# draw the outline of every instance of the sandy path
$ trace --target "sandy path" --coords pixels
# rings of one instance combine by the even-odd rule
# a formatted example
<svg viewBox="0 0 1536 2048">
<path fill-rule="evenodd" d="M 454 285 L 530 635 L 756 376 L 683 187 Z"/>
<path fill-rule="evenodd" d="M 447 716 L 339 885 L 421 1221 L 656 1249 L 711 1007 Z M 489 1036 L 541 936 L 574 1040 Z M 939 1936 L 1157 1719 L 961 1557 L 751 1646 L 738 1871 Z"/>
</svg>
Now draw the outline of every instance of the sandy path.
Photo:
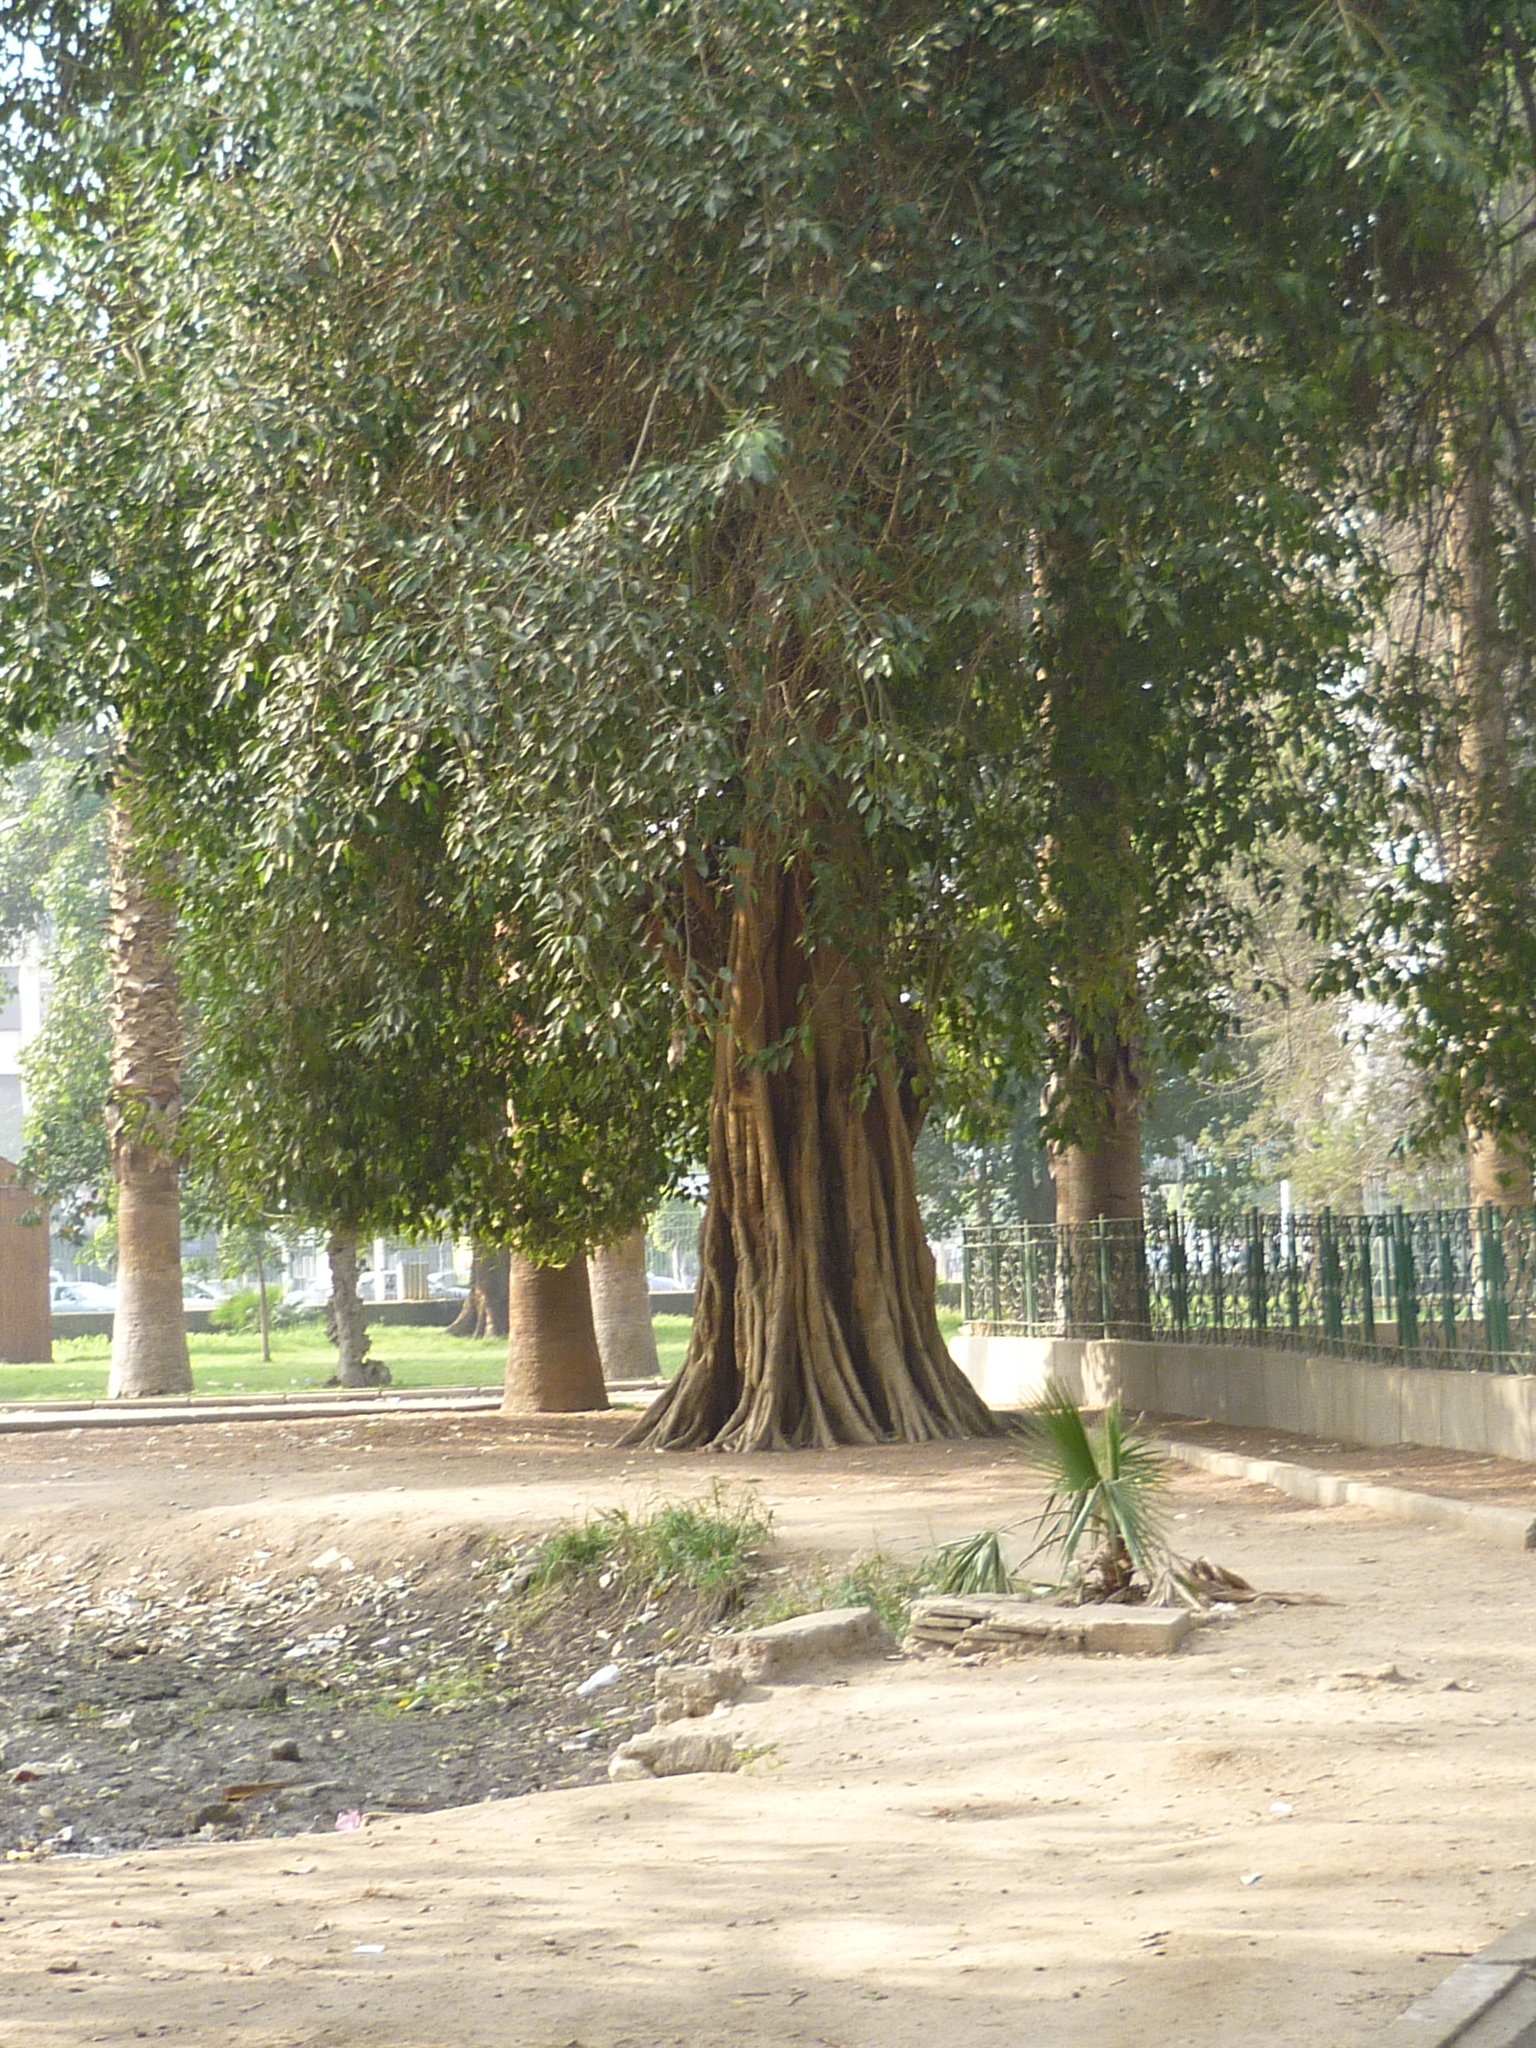
<svg viewBox="0 0 1536 2048">
<path fill-rule="evenodd" d="M 148 2039 L 403 2048 L 712 2048 L 715 2043 L 869 2048 L 1025 2042 L 1051 2048 L 1366 2042 L 1399 2009 L 1536 1900 L 1536 1560 L 1187 1472 L 1175 1478 L 1178 1537 L 1269 1586 L 1327 1594 L 1337 1605 L 1253 1611 L 1203 1630 L 1181 1658 L 1148 1663 L 1050 1658 L 972 1668 L 925 1660 L 867 1666 L 842 1686 L 785 1689 L 737 1710 L 742 1740 L 765 1751 L 741 1776 L 583 1789 L 373 1824 L 364 1834 L 230 1845 L 200 1842 L 127 1859 L 13 1864 L 1 1876 L 0 2038 L 27 2048 Z M 1017 1470 L 997 1447 L 736 1461 L 630 1459 L 585 1425 L 513 1442 L 505 1425 L 470 1424 L 446 1447 L 418 1425 L 378 1425 L 369 1453 L 324 1428 L 164 1433 L 157 1461 L 117 1437 L 100 1453 L 84 1439 L 0 1459 L 0 1544 L 70 1561 L 144 1539 L 206 1567 L 232 1525 L 282 1534 L 297 1553 L 337 1530 L 364 1544 L 453 1546 L 466 1531 L 735 1480 L 756 1482 L 795 1545 L 919 1548 L 1020 1500 Z M 1404 1680 L 1341 1677 L 1393 1664 Z"/>
</svg>

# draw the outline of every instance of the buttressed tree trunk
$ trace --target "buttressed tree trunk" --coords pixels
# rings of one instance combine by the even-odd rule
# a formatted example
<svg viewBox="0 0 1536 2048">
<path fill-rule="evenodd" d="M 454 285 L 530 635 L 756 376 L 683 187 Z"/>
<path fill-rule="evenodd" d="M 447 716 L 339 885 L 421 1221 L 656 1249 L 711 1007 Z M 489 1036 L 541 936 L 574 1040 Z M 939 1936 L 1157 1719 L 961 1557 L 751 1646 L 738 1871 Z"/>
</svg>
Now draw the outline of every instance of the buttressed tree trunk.
<svg viewBox="0 0 1536 2048">
<path fill-rule="evenodd" d="M 1474 433 L 1456 455 L 1454 493 L 1448 524 L 1448 557 L 1452 587 L 1454 681 L 1461 721 L 1451 858 L 1458 894 L 1475 903 L 1481 874 L 1502 853 L 1511 783 L 1511 765 L 1498 594 L 1498 566 L 1491 477 L 1492 450 L 1487 433 Z M 1466 1136 L 1469 1204 L 1502 1208 L 1530 1205 L 1534 1196 L 1530 1148 L 1518 1138 L 1479 1128 L 1476 1118 L 1469 1118 Z"/>
<path fill-rule="evenodd" d="M 178 1168 L 174 1151 L 181 1104 L 182 1045 L 178 986 L 173 957 L 174 901 L 172 876 L 142 840 L 134 825 L 132 773 L 124 771 L 108 815 L 109 906 L 107 941 L 110 986 L 111 1082 L 107 1108 L 107 1129 L 117 1205 L 118 1262 L 109 1392 L 113 1397 L 141 1397 L 190 1392 L 193 1386 L 183 1310 Z"/>
<path fill-rule="evenodd" d="M 509 1260 L 508 1349 L 502 1412 L 510 1414 L 578 1412 L 605 1409 L 609 1406 L 594 1326 L 586 1260 L 579 1258 L 564 1266 L 537 1266 L 514 1252 Z"/>
<path fill-rule="evenodd" d="M 370 1344 L 358 1283 L 357 1233 L 337 1230 L 329 1237 L 327 1252 L 331 1281 L 331 1295 L 327 1313 L 327 1334 L 339 1353 L 335 1381 L 344 1386 L 373 1386 L 389 1384 L 392 1377 L 386 1364 L 369 1358 Z"/>
<path fill-rule="evenodd" d="M 469 1291 L 460 1313 L 448 1330 L 448 1334 L 461 1337 L 506 1339 L 508 1331 L 508 1251 L 479 1241 L 474 1244 Z"/>
<path fill-rule="evenodd" d="M 644 1229 L 634 1231 L 616 1245 L 592 1253 L 587 1262 L 594 1324 L 605 1377 L 608 1381 L 658 1378 L 660 1369 L 652 1321 L 645 1251 Z"/>
<path fill-rule="evenodd" d="M 933 1266 L 918 1207 L 912 1149 L 919 1118 L 898 1053 L 901 1039 L 888 989 L 859 984 L 850 962 L 828 943 L 807 947 L 805 929 L 810 879 L 802 860 L 787 867 L 760 844 L 749 848 L 737 878 L 726 949 L 726 1006 L 716 1025 L 708 1162 L 709 1192 L 700 1238 L 700 1274 L 690 1351 L 683 1370 L 642 1419 L 628 1441 L 739 1450 L 935 1439 L 991 1433 L 997 1425 L 950 1356 L 936 1321 Z"/>
</svg>

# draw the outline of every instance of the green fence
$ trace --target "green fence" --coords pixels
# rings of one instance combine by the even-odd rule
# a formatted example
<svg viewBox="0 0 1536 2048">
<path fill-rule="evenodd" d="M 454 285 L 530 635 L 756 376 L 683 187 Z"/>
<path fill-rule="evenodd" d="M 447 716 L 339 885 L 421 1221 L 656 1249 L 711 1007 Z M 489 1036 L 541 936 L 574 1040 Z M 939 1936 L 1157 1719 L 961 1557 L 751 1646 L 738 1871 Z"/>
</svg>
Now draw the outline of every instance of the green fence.
<svg viewBox="0 0 1536 2048">
<path fill-rule="evenodd" d="M 998 1334 L 1089 1336 L 1281 1345 L 1389 1362 L 1509 1372 L 1536 1372 L 1536 1210 L 1371 1215 L 1247 1213 L 1225 1222 L 1195 1224 L 1174 1215 L 1147 1222 L 1103 1221 L 1084 1226 L 1024 1225 L 966 1230 L 962 1311 L 971 1326 Z"/>
</svg>

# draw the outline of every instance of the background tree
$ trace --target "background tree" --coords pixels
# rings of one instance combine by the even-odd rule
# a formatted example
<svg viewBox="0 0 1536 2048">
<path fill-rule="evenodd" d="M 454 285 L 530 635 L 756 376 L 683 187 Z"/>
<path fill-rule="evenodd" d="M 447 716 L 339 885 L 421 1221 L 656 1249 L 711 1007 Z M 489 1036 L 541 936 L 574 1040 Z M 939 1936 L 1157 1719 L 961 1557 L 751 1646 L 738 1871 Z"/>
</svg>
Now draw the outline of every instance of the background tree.
<svg viewBox="0 0 1536 2048">
<path fill-rule="evenodd" d="M 541 1028 L 601 1030 L 663 961 L 714 1059 L 709 1196 L 694 1343 L 686 1369 L 642 1426 L 648 1441 L 735 1447 L 936 1435 L 988 1426 L 939 1339 L 910 1151 L 931 1097 L 933 1011 L 982 964 L 960 950 L 998 914 L 996 839 L 1016 839 L 1020 789 L 1037 839 L 1066 807 L 1071 748 L 1041 762 L 1039 731 L 1099 732 L 1196 644 L 1198 688 L 1168 690 L 1149 843 L 1204 782 L 1222 819 L 1222 783 L 1320 644 L 1304 604 L 1286 672 L 1278 621 L 1288 587 L 1319 604 L 1354 531 L 1304 460 L 1327 336 L 1354 333 L 1349 269 L 1384 191 L 1446 110 L 1432 37 L 1320 99 L 1277 136 L 1229 86 L 1253 51 L 1312 34 L 1302 9 L 1234 19 L 1105 6 L 1038 18 L 705 9 L 660 3 L 640 14 L 533 7 L 496 24 L 450 6 L 334 34 L 322 9 L 290 24 L 221 77 L 219 161 L 262 168 L 209 186 L 166 263 L 197 323 L 178 393 L 210 489 L 208 603 L 232 644 L 228 674 L 264 673 L 259 744 L 274 844 L 335 770 L 311 707 L 334 700 L 403 785 L 423 748 L 440 757 L 456 856 L 531 944 L 554 995 Z M 1261 656 L 1225 667 L 1206 618 L 1239 587 L 1266 621 Z M 1160 968 L 1155 1003 L 1127 979 L 1133 903 L 1103 983 L 1176 1037 L 1178 979 Z M 1134 1048 L 1136 1015 L 1098 1031 L 1083 987 L 1057 1005 L 1083 1041 Z M 1205 847 L 1196 831 L 1163 863 L 1197 907 Z M 1065 687 L 1100 688 L 1113 629 L 1114 708 L 1068 710 Z M 1389 136 L 1375 133 L 1390 63 L 1411 85 Z M 1204 491 L 1171 542 L 1150 542 L 1191 477 Z M 1198 916 L 1158 930 L 1197 951 Z M 1221 545 L 1223 496 L 1245 548 Z M 1037 948 L 1010 986 L 1041 985 Z"/>
<path fill-rule="evenodd" d="M 279 868 L 256 863 L 225 811 L 219 831 L 205 834 L 188 881 L 186 951 L 198 1018 L 197 1084 L 186 1139 L 227 1213 L 256 1212 L 326 1236 L 332 1275 L 332 1321 L 343 1384 L 374 1382 L 356 1273 L 358 1241 L 379 1232 L 449 1231 L 518 1247 L 540 1271 L 582 1264 L 586 1246 L 657 1195 L 693 1139 L 686 1076 L 670 1074 L 658 1043 L 651 1059 L 598 1058 L 578 1043 L 557 1063 L 529 1019 L 539 999 L 496 908 L 467 896 L 444 855 L 439 792 L 423 775 L 410 796 L 398 788 L 357 807 L 343 857 L 322 863 L 298 845 Z M 577 1316 L 582 1330 L 549 1329 L 553 1354 L 532 1375 L 552 1406 L 589 1405 L 561 1368 L 596 1348 L 584 1291 L 540 1280 L 511 1337 L 509 1387 L 529 1381 L 519 1352 L 547 1314 Z"/>
</svg>

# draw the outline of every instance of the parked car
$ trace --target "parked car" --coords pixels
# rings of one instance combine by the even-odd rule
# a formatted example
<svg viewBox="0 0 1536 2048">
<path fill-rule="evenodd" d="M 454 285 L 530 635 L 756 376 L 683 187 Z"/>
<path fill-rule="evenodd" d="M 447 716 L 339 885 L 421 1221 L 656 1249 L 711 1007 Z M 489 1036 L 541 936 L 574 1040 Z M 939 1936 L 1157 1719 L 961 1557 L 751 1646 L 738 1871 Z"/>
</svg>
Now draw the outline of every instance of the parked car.
<svg viewBox="0 0 1536 2048">
<path fill-rule="evenodd" d="M 207 1309 L 215 1307 L 227 1298 L 228 1290 L 215 1283 L 195 1277 L 188 1277 L 183 1280 L 183 1306 L 187 1309 Z"/>
<path fill-rule="evenodd" d="M 117 1296 L 115 1287 L 84 1281 L 68 1281 L 55 1277 L 50 1282 L 50 1306 L 53 1313 L 101 1313 L 116 1310 Z"/>
<path fill-rule="evenodd" d="M 331 1285 L 328 1277 L 312 1281 L 304 1286 L 291 1288 L 282 1297 L 283 1308 L 300 1312 L 325 1308 L 331 1300 Z"/>
<path fill-rule="evenodd" d="M 468 1288 L 458 1280 L 451 1270 L 429 1273 L 427 1284 L 429 1297 L 435 1299 L 463 1300 L 467 1298 Z"/>
</svg>

